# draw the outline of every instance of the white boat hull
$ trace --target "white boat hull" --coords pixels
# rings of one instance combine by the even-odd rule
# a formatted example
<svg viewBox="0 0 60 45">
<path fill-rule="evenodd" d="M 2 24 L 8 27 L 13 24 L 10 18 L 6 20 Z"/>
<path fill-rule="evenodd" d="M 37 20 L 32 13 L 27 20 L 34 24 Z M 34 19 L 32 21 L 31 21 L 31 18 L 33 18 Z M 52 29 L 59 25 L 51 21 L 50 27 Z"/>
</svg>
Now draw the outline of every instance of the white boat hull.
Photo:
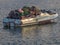
<svg viewBox="0 0 60 45">
<path fill-rule="evenodd" d="M 44 21 L 46 21 L 51 20 L 49 21 L 54 22 L 52 21 L 58 17 L 58 16 L 57 12 L 56 14 L 48 16 L 42 16 L 38 15 L 38 16 L 34 18 L 30 18 L 23 20 L 21 20 L 23 25 L 24 24 L 36 23 Z"/>
</svg>

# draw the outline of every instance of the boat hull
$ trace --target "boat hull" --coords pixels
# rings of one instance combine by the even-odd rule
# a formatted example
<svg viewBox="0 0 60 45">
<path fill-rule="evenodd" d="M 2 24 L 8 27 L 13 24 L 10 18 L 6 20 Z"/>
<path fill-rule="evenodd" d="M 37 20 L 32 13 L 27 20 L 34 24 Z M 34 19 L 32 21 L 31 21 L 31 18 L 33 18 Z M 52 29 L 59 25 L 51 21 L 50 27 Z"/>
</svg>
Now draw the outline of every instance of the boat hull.
<svg viewBox="0 0 60 45">
<path fill-rule="evenodd" d="M 33 18 L 23 19 L 25 20 L 16 19 L 4 18 L 3 21 L 3 25 L 6 26 L 24 26 L 31 25 L 40 24 L 44 24 L 48 23 L 55 22 L 55 18 L 56 20 L 58 16 L 57 12 L 56 14 L 49 16 L 42 16 L 38 15 L 37 17 Z"/>
</svg>

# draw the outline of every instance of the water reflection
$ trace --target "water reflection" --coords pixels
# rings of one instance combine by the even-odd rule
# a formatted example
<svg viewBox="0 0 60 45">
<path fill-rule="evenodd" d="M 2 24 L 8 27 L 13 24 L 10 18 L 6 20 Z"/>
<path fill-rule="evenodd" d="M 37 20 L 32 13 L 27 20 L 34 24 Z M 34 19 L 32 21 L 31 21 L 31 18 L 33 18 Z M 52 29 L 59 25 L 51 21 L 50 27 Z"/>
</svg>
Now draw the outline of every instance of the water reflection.
<svg viewBox="0 0 60 45">
<path fill-rule="evenodd" d="M 54 43 L 53 39 L 52 38 L 53 37 L 52 34 L 55 34 L 53 33 L 53 29 L 52 28 L 55 26 L 55 24 L 47 24 L 47 25 L 34 25 L 34 26 L 26 26 L 26 27 L 15 27 L 16 28 L 12 27 L 7 29 L 7 28 L 4 29 L 8 32 L 10 32 L 10 37 L 11 37 L 11 39 L 14 39 L 15 41 L 12 41 L 14 44 L 19 45 L 20 43 L 21 45 L 40 45 L 43 44 L 43 45 L 49 43 L 50 44 L 53 42 Z M 11 40 L 8 40 L 11 41 Z M 16 41 L 18 41 L 16 42 Z M 12 33 L 12 34 L 11 34 Z M 9 36 L 9 35 L 8 35 Z M 14 36 L 14 37 L 13 37 Z M 9 42 L 10 43 L 10 42 Z M 15 43 L 14 42 L 15 42 Z"/>
<path fill-rule="evenodd" d="M 13 34 L 14 35 L 22 33 L 22 27 L 4 27 L 5 30 Z"/>
</svg>

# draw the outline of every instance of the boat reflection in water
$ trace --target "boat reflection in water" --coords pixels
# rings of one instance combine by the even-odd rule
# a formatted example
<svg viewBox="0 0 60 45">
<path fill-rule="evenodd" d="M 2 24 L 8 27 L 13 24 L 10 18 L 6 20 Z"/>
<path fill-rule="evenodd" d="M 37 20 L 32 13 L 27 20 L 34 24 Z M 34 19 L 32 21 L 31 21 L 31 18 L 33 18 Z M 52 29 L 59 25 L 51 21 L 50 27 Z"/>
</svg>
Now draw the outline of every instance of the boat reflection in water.
<svg viewBox="0 0 60 45">
<path fill-rule="evenodd" d="M 26 45 L 37 45 L 45 43 L 46 40 L 47 44 L 50 39 L 51 33 L 52 33 L 52 29 L 53 25 L 52 27 L 53 24 L 48 24 L 46 25 L 37 25 L 31 26 L 21 27 L 17 27 L 13 28 L 15 27 L 11 28 L 8 28 L 10 33 L 14 34 L 17 39 L 21 41 L 21 44 L 19 41 L 19 44 Z M 6 29 L 6 28 L 5 27 L 5 29 Z M 16 34 L 17 34 L 17 35 L 16 36 Z M 20 37 L 20 35 L 21 35 L 21 36 Z"/>
</svg>

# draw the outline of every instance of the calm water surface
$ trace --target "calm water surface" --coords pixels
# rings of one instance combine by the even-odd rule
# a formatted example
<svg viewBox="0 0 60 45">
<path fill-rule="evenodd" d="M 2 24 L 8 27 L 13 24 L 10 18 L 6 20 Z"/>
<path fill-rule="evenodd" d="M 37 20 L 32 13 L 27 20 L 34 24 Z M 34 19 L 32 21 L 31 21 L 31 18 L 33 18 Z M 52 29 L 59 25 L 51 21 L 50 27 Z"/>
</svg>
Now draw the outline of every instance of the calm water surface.
<svg viewBox="0 0 60 45">
<path fill-rule="evenodd" d="M 9 11 L 13 9 L 13 10 L 16 9 L 20 8 L 25 5 L 36 5 L 36 6 L 41 8 L 42 9 L 54 9 L 58 14 L 59 12 L 59 16 L 60 14 L 60 0 L 46 0 L 48 1 L 44 0 L 0 0 L 0 45 L 60 45 L 60 16 L 58 18 L 58 22 L 55 24 L 50 24 L 42 25 L 38 25 L 23 27 L 19 27 L 15 28 L 11 27 L 9 30 L 9 28 L 7 29 L 3 29 L 2 19 L 8 15 Z"/>
</svg>

